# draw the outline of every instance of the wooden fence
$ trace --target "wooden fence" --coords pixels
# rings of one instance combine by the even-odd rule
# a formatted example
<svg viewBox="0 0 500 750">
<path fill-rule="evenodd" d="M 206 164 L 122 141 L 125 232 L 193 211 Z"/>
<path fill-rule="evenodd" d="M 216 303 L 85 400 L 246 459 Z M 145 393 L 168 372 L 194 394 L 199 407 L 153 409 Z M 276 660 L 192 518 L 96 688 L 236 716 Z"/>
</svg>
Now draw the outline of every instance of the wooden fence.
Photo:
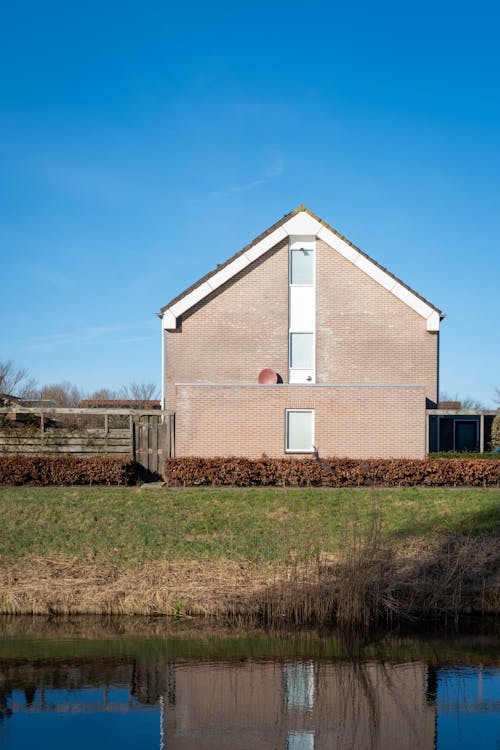
<svg viewBox="0 0 500 750">
<path fill-rule="evenodd" d="M 0 453 L 13 453 L 37 455 L 58 454 L 87 455 L 116 455 L 131 456 L 147 470 L 162 475 L 164 458 L 175 455 L 175 414 L 158 410 L 95 408 L 40 408 L 15 406 L 11 408 L 0 408 Z"/>
<path fill-rule="evenodd" d="M 140 419 L 134 420 L 132 435 L 133 440 L 132 455 L 143 467 L 153 473 L 163 475 L 164 467 L 164 459 L 175 454 L 174 434 L 175 428 L 175 416 L 171 413 L 165 413 L 163 419 L 158 418 L 158 413 L 148 413 L 142 415 Z"/>
</svg>

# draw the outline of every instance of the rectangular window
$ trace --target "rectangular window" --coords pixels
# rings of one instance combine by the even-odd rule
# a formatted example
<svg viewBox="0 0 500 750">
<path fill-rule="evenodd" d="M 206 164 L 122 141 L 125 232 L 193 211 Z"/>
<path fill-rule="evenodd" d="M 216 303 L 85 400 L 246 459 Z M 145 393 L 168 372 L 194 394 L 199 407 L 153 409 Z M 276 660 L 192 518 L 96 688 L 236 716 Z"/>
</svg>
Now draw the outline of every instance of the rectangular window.
<svg viewBox="0 0 500 750">
<path fill-rule="evenodd" d="M 290 367 L 295 368 L 310 369 L 314 368 L 314 346 L 313 333 L 290 333 Z"/>
<path fill-rule="evenodd" d="M 313 708 L 314 702 L 314 668 L 311 662 L 304 663 L 284 664 L 284 694 L 285 706 L 288 711 L 295 710 L 305 710 Z"/>
<path fill-rule="evenodd" d="M 314 750 L 314 733 L 310 731 L 289 731 L 287 737 L 286 750 Z"/>
<path fill-rule="evenodd" d="M 288 295 L 289 365 L 288 379 L 289 383 L 311 384 L 315 382 L 315 363 L 316 293 L 315 279 L 316 271 L 316 238 L 312 235 L 289 236 L 289 291 Z"/>
<path fill-rule="evenodd" d="M 305 249 L 291 249 L 291 259 L 290 284 L 314 285 L 314 254 L 313 250 Z"/>
<path fill-rule="evenodd" d="M 314 448 L 314 410 L 296 409 L 298 410 L 286 410 L 286 452 L 313 452 Z"/>
</svg>

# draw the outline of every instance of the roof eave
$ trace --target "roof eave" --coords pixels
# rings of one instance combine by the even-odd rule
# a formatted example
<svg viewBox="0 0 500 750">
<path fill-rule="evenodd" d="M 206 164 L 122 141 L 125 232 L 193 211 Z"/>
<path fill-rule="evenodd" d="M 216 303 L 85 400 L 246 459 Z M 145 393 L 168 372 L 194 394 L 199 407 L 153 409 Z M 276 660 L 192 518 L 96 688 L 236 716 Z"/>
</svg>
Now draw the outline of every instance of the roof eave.
<svg viewBox="0 0 500 750">
<path fill-rule="evenodd" d="M 206 297 L 277 244 L 288 236 L 307 234 L 317 236 L 402 301 L 411 307 L 426 320 L 426 326 L 428 331 L 437 331 L 444 314 L 427 300 L 353 244 L 342 235 L 304 206 L 300 205 L 293 211 L 289 213 L 237 253 L 165 305 L 157 314 L 163 321 L 163 328 L 168 330 L 175 329 L 177 325 L 177 318 Z"/>
</svg>

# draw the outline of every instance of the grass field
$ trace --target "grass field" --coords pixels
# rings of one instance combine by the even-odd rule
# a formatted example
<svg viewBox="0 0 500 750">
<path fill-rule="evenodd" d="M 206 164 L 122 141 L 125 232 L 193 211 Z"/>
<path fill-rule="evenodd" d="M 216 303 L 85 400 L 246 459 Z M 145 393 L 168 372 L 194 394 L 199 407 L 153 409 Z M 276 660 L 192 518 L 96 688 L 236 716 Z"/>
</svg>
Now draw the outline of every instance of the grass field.
<svg viewBox="0 0 500 750">
<path fill-rule="evenodd" d="M 413 607 L 460 608 L 474 596 L 474 607 L 496 611 L 500 600 L 500 489 L 409 488 L 395 489 L 311 489 L 259 488 L 248 489 L 52 488 L 0 488 L 0 613 L 81 612 L 224 615 L 228 612 L 300 619 L 328 618 L 333 610 L 345 611 L 346 620 L 363 610 L 365 618 L 372 616 L 374 591 L 380 593 L 383 611 L 396 611 L 404 596 Z M 427 591 L 426 607 L 418 597 Z"/>
<path fill-rule="evenodd" d="M 382 537 L 396 541 L 453 533 L 500 532 L 500 489 L 411 488 L 393 489 L 234 489 L 36 488 L 16 487 L 0 489 L 0 561 L 6 563 L 28 555 L 63 556 L 110 563 L 126 568 L 157 560 L 198 560 L 221 558 L 261 563 L 282 561 L 291 557 L 305 559 L 320 552 L 336 554 L 349 538 L 369 533 L 375 517 Z"/>
</svg>

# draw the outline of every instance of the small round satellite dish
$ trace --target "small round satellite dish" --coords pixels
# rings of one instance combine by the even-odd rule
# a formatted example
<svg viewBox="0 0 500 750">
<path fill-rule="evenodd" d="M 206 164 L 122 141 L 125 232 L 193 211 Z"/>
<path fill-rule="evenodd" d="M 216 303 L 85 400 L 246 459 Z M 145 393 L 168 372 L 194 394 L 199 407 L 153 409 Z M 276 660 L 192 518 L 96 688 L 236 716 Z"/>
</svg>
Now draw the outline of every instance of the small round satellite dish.
<svg viewBox="0 0 500 750">
<path fill-rule="evenodd" d="M 258 384 L 274 384 L 278 383 L 278 375 L 275 371 L 270 368 L 265 368 L 259 373 L 258 380 Z"/>
</svg>

